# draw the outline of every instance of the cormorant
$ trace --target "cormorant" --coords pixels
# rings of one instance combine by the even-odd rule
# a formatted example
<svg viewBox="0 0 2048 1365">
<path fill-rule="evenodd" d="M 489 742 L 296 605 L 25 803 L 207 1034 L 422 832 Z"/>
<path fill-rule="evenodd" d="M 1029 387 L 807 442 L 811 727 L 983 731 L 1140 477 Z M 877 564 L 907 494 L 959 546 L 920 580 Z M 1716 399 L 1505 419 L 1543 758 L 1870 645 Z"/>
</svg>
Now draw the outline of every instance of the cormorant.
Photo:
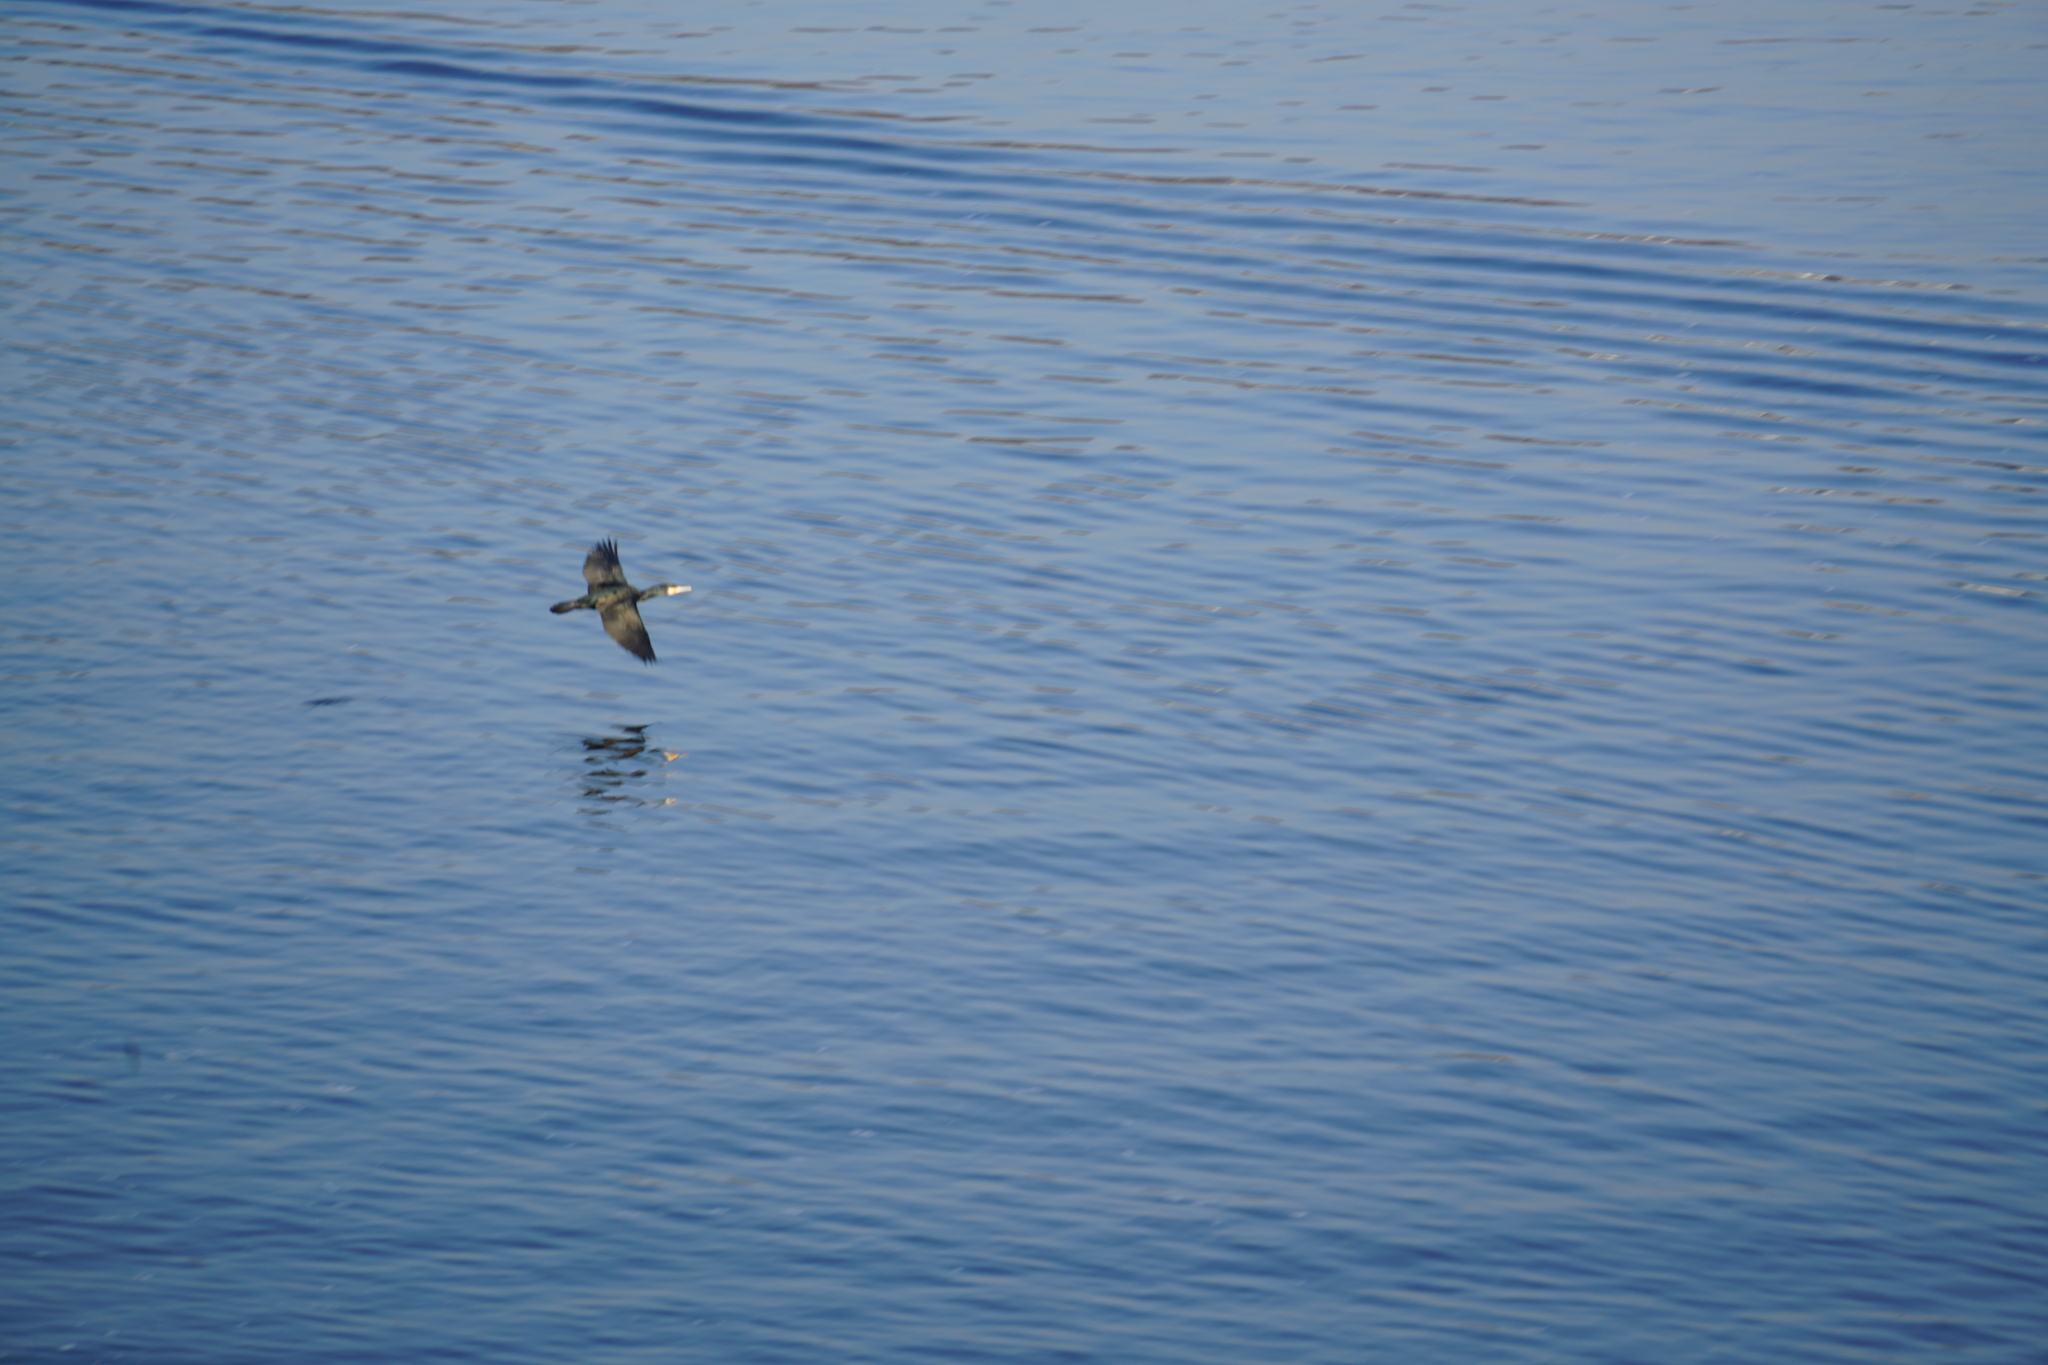
<svg viewBox="0 0 2048 1365">
<path fill-rule="evenodd" d="M 642 591 L 628 584 L 620 563 L 616 541 L 599 541 L 587 555 L 582 571 L 590 590 L 583 597 L 554 604 L 550 610 L 557 614 L 586 608 L 600 611 L 606 633 L 623 648 L 649 664 L 655 661 L 655 653 L 636 605 L 649 599 L 690 592 L 690 587 L 661 583 Z"/>
</svg>

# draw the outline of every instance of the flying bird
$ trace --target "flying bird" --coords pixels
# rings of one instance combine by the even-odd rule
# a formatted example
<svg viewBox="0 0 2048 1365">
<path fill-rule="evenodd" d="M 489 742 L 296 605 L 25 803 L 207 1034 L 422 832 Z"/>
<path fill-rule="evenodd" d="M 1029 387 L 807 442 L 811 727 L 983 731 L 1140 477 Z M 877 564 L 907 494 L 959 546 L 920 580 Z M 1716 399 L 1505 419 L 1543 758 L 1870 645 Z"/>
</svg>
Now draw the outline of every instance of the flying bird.
<svg viewBox="0 0 2048 1365">
<path fill-rule="evenodd" d="M 655 662 L 656 655 L 638 610 L 638 603 L 655 598 L 690 592 L 690 587 L 662 583 L 643 590 L 632 587 L 625 578 L 615 540 L 599 541 L 588 553 L 582 569 L 589 590 L 583 597 L 554 604 L 550 610 L 557 614 L 585 608 L 600 611 L 606 633 L 623 648 L 647 663 Z"/>
</svg>

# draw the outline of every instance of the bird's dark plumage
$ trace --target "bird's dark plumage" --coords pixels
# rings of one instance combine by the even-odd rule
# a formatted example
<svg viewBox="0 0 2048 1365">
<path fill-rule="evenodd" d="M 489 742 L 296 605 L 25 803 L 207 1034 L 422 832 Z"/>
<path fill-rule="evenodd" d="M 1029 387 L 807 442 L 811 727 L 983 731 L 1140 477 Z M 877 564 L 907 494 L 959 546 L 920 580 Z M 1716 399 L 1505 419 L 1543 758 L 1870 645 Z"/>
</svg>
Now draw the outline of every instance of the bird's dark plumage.
<svg viewBox="0 0 2048 1365">
<path fill-rule="evenodd" d="M 583 568 L 583 575 L 590 588 L 626 585 L 627 581 L 622 568 L 615 541 L 607 540 L 597 543 L 586 557 Z"/>
<path fill-rule="evenodd" d="M 657 658 L 637 608 L 640 601 L 691 591 L 689 587 L 662 583 L 645 590 L 632 588 L 625 577 L 615 541 L 599 541 L 586 556 L 582 572 L 590 590 L 581 598 L 555 603 L 550 610 L 558 614 L 585 608 L 599 610 L 607 634 L 623 648 L 650 664 Z"/>
</svg>

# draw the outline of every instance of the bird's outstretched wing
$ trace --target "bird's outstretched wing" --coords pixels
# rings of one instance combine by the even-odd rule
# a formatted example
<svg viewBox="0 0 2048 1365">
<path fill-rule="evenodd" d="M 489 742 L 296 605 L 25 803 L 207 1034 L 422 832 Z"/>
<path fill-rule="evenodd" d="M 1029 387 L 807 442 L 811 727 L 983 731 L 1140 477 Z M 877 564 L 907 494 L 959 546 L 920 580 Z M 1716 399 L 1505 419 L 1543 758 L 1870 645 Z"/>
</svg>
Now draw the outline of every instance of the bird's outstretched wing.
<svg viewBox="0 0 2048 1365">
<path fill-rule="evenodd" d="M 636 604 L 629 600 L 605 608 L 602 613 L 603 624 L 608 635 L 621 646 L 645 662 L 655 662 L 655 653 Z"/>
<path fill-rule="evenodd" d="M 616 541 L 607 540 L 598 542 L 587 555 L 583 568 L 583 574 L 588 585 L 593 588 L 616 585 L 625 585 L 627 581 L 620 563 Z"/>
</svg>

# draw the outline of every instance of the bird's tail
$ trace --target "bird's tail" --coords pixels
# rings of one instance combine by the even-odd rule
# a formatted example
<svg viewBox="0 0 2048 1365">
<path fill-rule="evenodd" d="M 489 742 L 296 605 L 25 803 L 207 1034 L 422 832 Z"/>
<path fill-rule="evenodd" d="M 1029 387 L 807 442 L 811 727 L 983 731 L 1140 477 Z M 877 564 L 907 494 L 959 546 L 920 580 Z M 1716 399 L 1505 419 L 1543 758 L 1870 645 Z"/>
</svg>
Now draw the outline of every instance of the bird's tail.
<svg viewBox="0 0 2048 1365">
<path fill-rule="evenodd" d="M 549 609 L 556 614 L 562 614 L 577 609 L 586 605 L 581 599 L 575 599 L 556 603 Z"/>
</svg>

